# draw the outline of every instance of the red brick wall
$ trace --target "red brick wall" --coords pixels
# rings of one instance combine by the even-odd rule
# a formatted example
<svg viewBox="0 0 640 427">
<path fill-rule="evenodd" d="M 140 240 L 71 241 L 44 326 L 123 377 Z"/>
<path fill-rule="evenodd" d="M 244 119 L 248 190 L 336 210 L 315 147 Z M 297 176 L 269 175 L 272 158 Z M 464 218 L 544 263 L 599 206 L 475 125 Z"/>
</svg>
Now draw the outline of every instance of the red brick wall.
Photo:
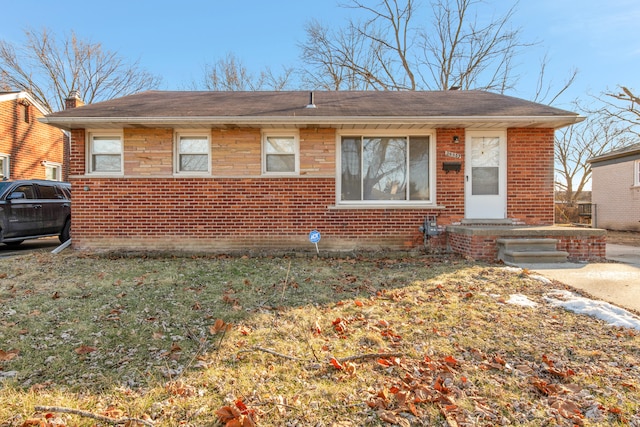
<svg viewBox="0 0 640 427">
<path fill-rule="evenodd" d="M 606 235 L 580 236 L 580 232 L 576 232 L 573 236 L 566 229 L 557 233 L 549 232 L 549 234 L 536 235 L 535 238 L 545 238 L 556 239 L 558 242 L 556 248 L 560 251 L 565 251 L 569 253 L 569 259 L 573 261 L 599 261 L 606 258 Z M 456 233 L 447 233 L 448 245 L 452 251 L 466 256 L 474 260 L 493 261 L 497 259 L 498 251 L 496 242 L 498 238 L 503 237 L 497 230 L 496 233 L 491 235 L 483 235 Z"/>
<path fill-rule="evenodd" d="M 465 256 L 473 260 L 492 261 L 497 260 L 497 248 L 496 241 L 499 235 L 494 236 L 472 235 L 453 233 L 447 233 L 448 247 L 454 252 Z"/>
<path fill-rule="evenodd" d="M 160 249 L 214 249 L 235 250 L 240 249 L 304 247 L 314 249 L 308 241 L 308 233 L 315 228 L 322 233 L 320 248 L 338 250 L 380 247 L 405 250 L 422 244 L 422 235 L 418 229 L 429 210 L 415 209 L 338 209 L 329 207 L 335 204 L 335 178 L 228 178 L 220 179 L 198 178 L 143 178 L 135 179 L 79 178 L 73 180 L 74 219 L 72 232 L 74 248 L 97 248 L 122 247 Z"/>
<path fill-rule="evenodd" d="M 464 218 L 464 177 L 465 129 L 438 129 L 436 133 L 436 147 L 437 147 L 435 167 L 436 168 L 437 200 L 437 204 L 445 208 L 438 212 L 438 222 L 444 225 L 459 221 Z M 445 172 L 442 167 L 444 162 L 461 162 L 461 168 L 460 172 Z M 463 155 L 461 159 L 453 158 L 446 155 L 447 152 Z M 458 136 L 458 143 L 453 142 L 453 136 Z"/>
<path fill-rule="evenodd" d="M 80 176 L 85 174 L 86 166 L 85 153 L 86 149 L 85 142 L 85 129 L 73 129 L 71 132 L 69 164 L 69 169 L 70 181 L 73 181 L 73 176 Z"/>
<path fill-rule="evenodd" d="M 56 128 L 39 122 L 36 120 L 44 115 L 33 105 L 27 106 L 29 117 L 29 123 L 24 121 L 24 111 L 25 106 L 20 103 L 21 100 L 9 100 L 0 103 L 0 153 L 10 155 L 10 179 L 45 179 L 45 168 L 42 164 L 43 160 L 64 165 L 64 151 L 63 132 Z"/>
<path fill-rule="evenodd" d="M 557 249 L 559 250 L 568 252 L 571 259 L 582 261 L 594 261 L 606 259 L 606 235 L 600 236 L 592 236 L 584 237 L 576 235 L 577 236 L 564 236 L 558 239 Z M 556 238 L 558 237 L 548 236 L 547 237 Z"/>
<path fill-rule="evenodd" d="M 300 177 L 266 178 L 261 176 L 260 129 L 211 129 L 212 157 L 212 177 L 202 178 L 173 177 L 172 154 L 173 129 L 125 129 L 124 134 L 124 178 L 89 177 L 85 175 L 85 130 L 73 130 L 70 162 L 74 199 L 73 245 L 79 248 L 106 248 L 224 250 L 237 250 L 267 248 L 313 248 L 308 241 L 308 232 L 316 228 L 322 233 L 321 248 L 338 250 L 383 248 L 400 249 L 421 246 L 423 236 L 418 230 L 426 215 L 436 215 L 439 226 L 457 222 L 464 218 L 464 129 L 437 129 L 435 142 L 436 207 L 426 209 L 404 208 L 370 209 L 337 208 L 335 182 L 336 137 L 334 129 L 300 129 Z M 508 130 L 509 190 L 509 216 L 534 224 L 553 222 L 553 130 Z M 442 163 L 459 160 L 462 171 L 445 173 Z M 446 239 L 442 236 L 433 240 L 435 245 L 445 245 Z M 445 152 L 462 155 L 458 160 Z M 492 254 L 478 253 L 480 259 Z M 469 247 L 484 246 L 471 242 Z"/>
<path fill-rule="evenodd" d="M 507 211 L 508 217 L 518 219 L 529 225 L 550 225 L 554 223 L 554 129 L 507 129 Z"/>
</svg>

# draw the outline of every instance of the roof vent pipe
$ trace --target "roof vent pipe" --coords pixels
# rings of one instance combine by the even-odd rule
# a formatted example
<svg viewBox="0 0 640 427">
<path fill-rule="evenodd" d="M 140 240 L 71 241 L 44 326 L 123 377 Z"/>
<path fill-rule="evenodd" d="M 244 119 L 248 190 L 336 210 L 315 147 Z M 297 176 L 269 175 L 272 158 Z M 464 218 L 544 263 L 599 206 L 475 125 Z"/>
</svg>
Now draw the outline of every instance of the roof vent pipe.
<svg viewBox="0 0 640 427">
<path fill-rule="evenodd" d="M 312 90 L 310 93 L 309 104 L 305 107 L 308 108 L 317 108 L 314 102 L 314 93 Z"/>
</svg>

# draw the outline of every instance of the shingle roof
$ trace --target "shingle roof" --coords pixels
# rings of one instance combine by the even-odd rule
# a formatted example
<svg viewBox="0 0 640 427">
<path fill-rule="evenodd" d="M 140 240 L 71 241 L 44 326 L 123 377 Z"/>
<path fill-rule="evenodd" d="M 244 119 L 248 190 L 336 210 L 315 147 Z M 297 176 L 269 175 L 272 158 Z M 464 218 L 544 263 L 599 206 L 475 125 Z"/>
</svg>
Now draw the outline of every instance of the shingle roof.
<svg viewBox="0 0 640 427">
<path fill-rule="evenodd" d="M 417 121 L 451 122 L 450 126 L 470 119 L 494 121 L 499 119 L 524 120 L 531 125 L 545 123 L 547 127 L 561 127 L 582 120 L 578 114 L 544 105 L 494 93 L 479 91 L 331 91 L 312 92 L 315 108 L 306 108 L 310 103 L 310 91 L 254 92 L 167 91 L 150 91 L 51 114 L 44 121 L 62 127 L 99 122 L 121 123 L 178 122 L 186 120 L 190 122 L 231 123 L 242 123 L 268 121 L 297 124 L 305 123 L 318 124 L 363 122 L 368 120 Z"/>
<path fill-rule="evenodd" d="M 621 158 L 629 156 L 635 156 L 640 154 L 640 143 L 635 143 L 621 148 L 616 149 L 603 154 L 592 158 L 588 160 L 591 163 L 596 163 L 609 160 Z"/>
</svg>

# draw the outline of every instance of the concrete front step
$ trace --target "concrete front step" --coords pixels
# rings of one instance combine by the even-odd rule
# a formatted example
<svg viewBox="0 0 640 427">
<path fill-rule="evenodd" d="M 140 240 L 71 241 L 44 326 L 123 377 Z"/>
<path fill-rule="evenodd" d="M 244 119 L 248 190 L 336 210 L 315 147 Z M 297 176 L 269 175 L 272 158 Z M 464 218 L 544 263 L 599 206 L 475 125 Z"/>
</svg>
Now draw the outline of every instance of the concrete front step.
<svg viewBox="0 0 640 427">
<path fill-rule="evenodd" d="M 558 263 L 567 262 L 568 252 L 553 250 L 555 251 L 505 251 L 499 259 L 501 259 L 506 263 L 512 263 L 516 264 L 521 263 Z"/>
<path fill-rule="evenodd" d="M 498 248 L 498 259 L 502 260 L 509 263 L 555 263 L 566 262 L 569 254 L 566 252 L 556 250 L 557 244 L 557 240 L 548 238 L 500 238 L 496 240 Z"/>
<path fill-rule="evenodd" d="M 555 251 L 557 246 L 557 239 L 545 238 L 498 238 L 496 241 L 499 247 L 503 247 L 505 250 L 520 251 L 525 251 L 529 250 L 538 251 L 543 251 L 548 250 Z"/>
</svg>

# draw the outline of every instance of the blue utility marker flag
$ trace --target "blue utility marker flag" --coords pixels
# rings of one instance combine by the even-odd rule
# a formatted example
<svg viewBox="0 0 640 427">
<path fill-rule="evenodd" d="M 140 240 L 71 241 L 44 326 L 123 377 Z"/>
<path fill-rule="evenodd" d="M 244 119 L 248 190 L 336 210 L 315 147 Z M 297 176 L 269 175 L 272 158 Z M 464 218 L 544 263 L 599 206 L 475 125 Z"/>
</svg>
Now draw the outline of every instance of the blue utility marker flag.
<svg viewBox="0 0 640 427">
<path fill-rule="evenodd" d="M 319 231 L 317 230 L 312 230 L 309 234 L 309 239 L 311 243 L 315 244 L 317 254 L 319 255 L 318 243 L 321 239 L 321 235 Z"/>
</svg>

